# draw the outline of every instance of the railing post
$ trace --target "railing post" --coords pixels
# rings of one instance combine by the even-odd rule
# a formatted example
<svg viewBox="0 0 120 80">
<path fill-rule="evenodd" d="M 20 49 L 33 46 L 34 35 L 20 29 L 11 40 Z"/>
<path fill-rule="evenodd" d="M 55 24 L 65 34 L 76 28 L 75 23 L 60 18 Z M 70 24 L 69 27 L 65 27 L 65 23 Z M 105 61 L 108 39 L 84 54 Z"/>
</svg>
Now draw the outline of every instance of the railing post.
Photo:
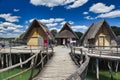
<svg viewBox="0 0 120 80">
<path fill-rule="evenodd" d="M 10 49 L 10 52 L 8 58 L 9 56 L 8 60 L 9 58 L 9 66 L 12 66 L 12 63 L 11 52 L 12 51 L 11 48 L 12 50 L 11 45 L 9 45 Z"/>
<path fill-rule="evenodd" d="M 33 58 L 32 61 L 33 61 L 33 65 L 31 66 L 32 68 L 31 67 L 31 72 L 29 80 L 32 80 L 33 75 L 34 71 L 35 62 L 34 64 L 35 60 L 35 58 Z"/>
<path fill-rule="evenodd" d="M 71 52 L 73 55 L 73 47 L 71 45 Z"/>
<path fill-rule="evenodd" d="M 80 65 L 83 61 L 83 52 L 82 48 L 80 48 L 81 56 L 81 60 L 80 63 L 81 61 Z"/>
<path fill-rule="evenodd" d="M 74 48 L 74 55 L 75 53 L 75 46 Z"/>
<path fill-rule="evenodd" d="M 43 59 L 41 63 L 41 68 L 43 68 L 44 63 Z M 40 55 L 41 55 L 41 60 L 43 57 L 42 52 Z"/>
<path fill-rule="evenodd" d="M 119 46 L 117 44 L 117 55 L 118 53 L 118 48 Z"/>
</svg>

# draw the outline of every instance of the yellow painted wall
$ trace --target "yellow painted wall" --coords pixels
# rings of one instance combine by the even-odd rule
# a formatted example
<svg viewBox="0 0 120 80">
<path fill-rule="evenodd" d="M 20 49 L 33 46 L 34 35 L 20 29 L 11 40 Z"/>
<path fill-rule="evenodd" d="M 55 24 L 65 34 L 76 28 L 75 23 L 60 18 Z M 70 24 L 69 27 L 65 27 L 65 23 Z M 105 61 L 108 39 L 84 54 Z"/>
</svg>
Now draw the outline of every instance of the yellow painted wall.
<svg viewBox="0 0 120 80">
<path fill-rule="evenodd" d="M 44 40 L 47 39 L 46 35 L 45 34 L 40 27 L 36 27 L 38 28 L 33 28 L 31 31 L 27 41 L 27 45 L 39 45 L 38 42 L 38 38 L 41 36 Z"/>
<path fill-rule="evenodd" d="M 107 28 L 104 26 L 102 27 L 101 28 L 98 32 L 97 36 L 96 37 L 96 43 L 95 41 L 96 46 L 106 46 L 110 46 L 110 38 L 111 40 L 110 35 Z M 105 35 L 104 37 L 102 36 Z M 100 45 L 98 45 L 98 44 L 99 44 Z"/>
</svg>

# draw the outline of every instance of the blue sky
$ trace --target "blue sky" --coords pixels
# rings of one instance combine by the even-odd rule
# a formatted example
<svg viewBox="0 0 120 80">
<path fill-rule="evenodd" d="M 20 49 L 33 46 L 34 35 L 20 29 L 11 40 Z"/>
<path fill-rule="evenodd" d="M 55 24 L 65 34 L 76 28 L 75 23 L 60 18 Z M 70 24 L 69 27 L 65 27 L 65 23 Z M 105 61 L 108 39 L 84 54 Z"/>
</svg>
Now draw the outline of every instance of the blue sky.
<svg viewBox="0 0 120 80">
<path fill-rule="evenodd" d="M 118 0 L 0 0 L 0 37 L 17 37 L 22 33 L 26 31 L 33 19 L 35 19 L 35 18 L 47 25 L 50 30 L 55 29 L 60 30 L 62 26 L 65 22 L 69 22 L 70 23 L 73 30 L 75 31 L 79 31 L 84 33 L 91 24 L 99 21 L 103 19 L 104 19 L 108 22 L 110 26 L 120 26 L 120 1 Z"/>
</svg>

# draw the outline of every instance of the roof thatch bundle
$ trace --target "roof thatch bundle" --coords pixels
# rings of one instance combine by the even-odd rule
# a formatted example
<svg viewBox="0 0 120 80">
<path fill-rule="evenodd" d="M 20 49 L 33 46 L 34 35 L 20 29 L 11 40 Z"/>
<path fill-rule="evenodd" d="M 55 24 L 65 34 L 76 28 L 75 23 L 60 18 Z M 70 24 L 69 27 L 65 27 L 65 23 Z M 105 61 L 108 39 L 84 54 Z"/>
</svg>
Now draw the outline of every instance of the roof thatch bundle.
<svg viewBox="0 0 120 80">
<path fill-rule="evenodd" d="M 70 24 L 68 22 L 64 24 L 62 28 L 56 36 L 56 38 L 72 38 L 79 39 L 79 37 L 75 34 L 77 33 L 73 33 L 75 32 L 70 28 Z"/>
<path fill-rule="evenodd" d="M 30 26 L 24 34 L 23 37 L 23 39 L 28 39 L 33 28 L 38 27 L 42 30 L 40 31 L 43 31 L 46 36 L 49 36 L 47 37 L 51 40 L 54 40 L 54 38 L 50 31 L 48 30 L 47 26 L 42 23 L 41 22 L 36 20 L 37 19 L 34 19 Z"/>
</svg>

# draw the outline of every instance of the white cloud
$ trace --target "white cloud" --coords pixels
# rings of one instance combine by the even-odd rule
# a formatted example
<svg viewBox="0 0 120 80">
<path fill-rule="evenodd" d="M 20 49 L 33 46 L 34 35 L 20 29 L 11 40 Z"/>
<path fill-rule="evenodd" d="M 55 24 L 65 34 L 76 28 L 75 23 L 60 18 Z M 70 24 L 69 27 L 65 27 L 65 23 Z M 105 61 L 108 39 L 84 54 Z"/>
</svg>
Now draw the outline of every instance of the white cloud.
<svg viewBox="0 0 120 80">
<path fill-rule="evenodd" d="M 18 9 L 13 9 L 14 13 L 15 12 L 21 11 Z"/>
<path fill-rule="evenodd" d="M 30 0 L 30 3 L 36 6 L 45 6 L 53 8 L 53 7 L 58 6 L 65 6 L 65 4 L 67 9 L 75 8 L 81 6 L 87 2 L 89 0 Z M 70 4 L 72 5 L 69 5 Z"/>
<path fill-rule="evenodd" d="M 51 23 L 56 22 L 60 22 L 64 21 L 64 18 L 51 18 L 49 19 L 40 19 L 39 21 L 43 23 Z M 30 19 L 29 21 L 30 23 L 35 19 Z"/>
<path fill-rule="evenodd" d="M 38 20 L 44 23 L 48 23 L 59 22 L 64 21 L 64 18 L 52 18 L 48 19 L 44 19 Z"/>
<path fill-rule="evenodd" d="M 64 21 L 59 24 L 63 25 L 67 22 L 65 21 Z"/>
<path fill-rule="evenodd" d="M 6 34 L 0 33 L 0 37 L 8 38 L 12 37 L 13 38 L 19 37 L 20 34 L 7 33 Z"/>
<path fill-rule="evenodd" d="M 55 29 L 55 31 L 56 29 L 58 33 L 59 31 L 61 30 L 55 27 L 54 27 L 49 29 L 50 31 Z"/>
<path fill-rule="evenodd" d="M 4 18 L 6 21 L 13 22 L 19 22 L 19 18 L 21 17 L 17 16 L 13 16 L 9 13 L 5 14 L 0 14 L 0 18 Z"/>
<path fill-rule="evenodd" d="M 117 10 L 113 11 L 106 13 L 98 15 L 96 18 L 111 18 L 120 17 L 120 10 Z"/>
<path fill-rule="evenodd" d="M 86 29 L 84 30 L 88 29 L 88 27 L 84 25 L 80 26 L 72 26 L 72 29 Z"/>
<path fill-rule="evenodd" d="M 92 20 L 97 19 L 90 16 L 87 16 L 84 18 L 88 20 Z"/>
<path fill-rule="evenodd" d="M 50 23 L 45 25 L 48 27 L 53 27 L 58 25 L 58 23 Z"/>
<path fill-rule="evenodd" d="M 96 13 L 104 13 L 109 12 L 115 8 L 115 6 L 114 5 L 106 6 L 105 4 L 101 3 L 96 3 L 98 4 L 94 4 L 94 5 L 90 7 L 89 11 Z"/>
<path fill-rule="evenodd" d="M 75 26 L 70 27 L 75 31 L 79 31 L 84 33 L 88 28 L 87 26 L 83 25 L 78 25 L 80 26 L 77 25 Z"/>
<path fill-rule="evenodd" d="M 64 21 L 59 24 L 63 25 L 67 22 L 70 24 L 74 24 L 74 22 L 72 21 Z"/>
<path fill-rule="evenodd" d="M 15 23 L 6 22 L 4 22 L 0 24 L 2 27 L 13 27 L 18 28 L 22 28 L 24 26 L 13 24 Z"/>
<path fill-rule="evenodd" d="M 19 29 L 15 29 L 14 32 L 21 33 L 25 32 L 24 31 Z"/>
<path fill-rule="evenodd" d="M 1 33 L 0 37 L 14 37 L 17 36 L 15 37 L 19 36 L 19 34 L 23 32 L 22 30 L 23 26 L 19 25 L 9 22 L 1 22 L 0 25 L 0 33 Z M 10 36 L 10 34 L 11 34 L 11 35 Z"/>
<path fill-rule="evenodd" d="M 83 12 L 84 15 L 88 14 L 88 12 Z"/>
<path fill-rule="evenodd" d="M 7 30 L 16 30 L 16 28 L 14 27 L 8 27 Z"/>
<path fill-rule="evenodd" d="M 68 5 L 66 8 L 68 9 L 75 8 L 79 7 L 83 5 L 87 2 L 89 1 L 87 0 L 75 0 L 73 4 L 72 5 Z"/>
</svg>

